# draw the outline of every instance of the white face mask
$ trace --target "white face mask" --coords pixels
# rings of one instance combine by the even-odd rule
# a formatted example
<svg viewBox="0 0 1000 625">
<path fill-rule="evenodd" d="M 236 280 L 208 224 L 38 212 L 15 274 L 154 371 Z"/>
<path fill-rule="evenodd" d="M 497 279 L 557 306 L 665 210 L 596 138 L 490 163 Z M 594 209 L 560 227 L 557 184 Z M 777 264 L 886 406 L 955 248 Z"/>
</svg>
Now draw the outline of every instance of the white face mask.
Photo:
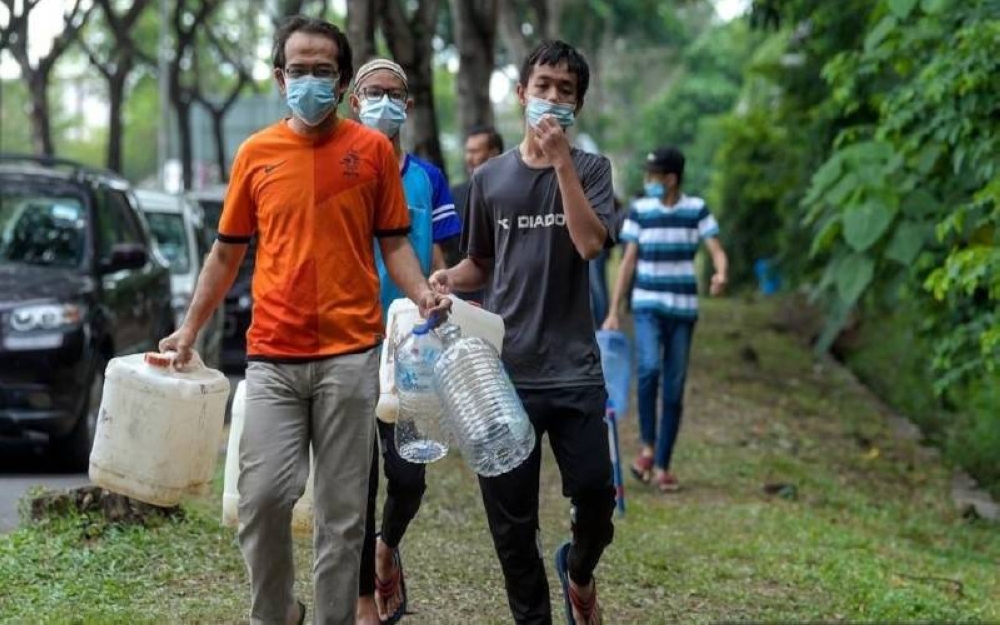
<svg viewBox="0 0 1000 625">
<path fill-rule="evenodd" d="M 575 116 L 574 111 L 575 109 L 574 105 L 553 103 L 543 99 L 529 96 L 525 110 L 527 121 L 533 128 L 537 125 L 543 115 L 548 114 L 553 116 L 564 129 L 575 124 Z"/>
<path fill-rule="evenodd" d="M 359 116 L 363 124 L 381 132 L 390 138 L 395 137 L 407 117 L 405 107 L 395 100 L 390 99 L 387 94 L 376 100 L 362 100 Z"/>
</svg>

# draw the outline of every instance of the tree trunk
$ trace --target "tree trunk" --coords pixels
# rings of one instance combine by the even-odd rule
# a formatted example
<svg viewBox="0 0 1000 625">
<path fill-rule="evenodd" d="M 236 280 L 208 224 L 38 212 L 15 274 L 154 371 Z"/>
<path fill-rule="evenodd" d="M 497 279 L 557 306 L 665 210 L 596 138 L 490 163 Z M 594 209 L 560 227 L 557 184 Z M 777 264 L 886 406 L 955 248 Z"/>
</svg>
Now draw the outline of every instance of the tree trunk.
<svg viewBox="0 0 1000 625">
<path fill-rule="evenodd" d="M 378 0 L 352 0 L 347 3 L 346 34 L 351 45 L 355 70 L 376 55 L 375 34 L 376 16 L 380 11 L 380 5 L 384 4 Z"/>
<path fill-rule="evenodd" d="M 463 136 L 476 126 L 492 126 L 494 122 L 494 113 L 490 96 L 490 80 L 495 67 L 495 49 L 497 29 L 497 0 L 450 0 L 454 18 L 455 39 L 460 58 L 457 86 L 459 127 Z"/>
<path fill-rule="evenodd" d="M 497 0 L 497 22 L 507 56 L 506 61 L 519 67 L 523 59 L 528 55 L 528 42 L 522 31 L 522 19 L 521 8 L 516 0 Z"/>
<path fill-rule="evenodd" d="M 49 84 L 47 75 L 40 72 L 33 72 L 29 77 L 28 81 L 30 104 L 30 113 L 32 144 L 37 155 L 53 156 L 55 152 L 52 137 L 50 119 L 48 109 L 48 90 Z"/>
<path fill-rule="evenodd" d="M 109 108 L 109 127 L 106 165 L 109 170 L 122 173 L 122 148 L 124 128 L 123 119 L 123 107 L 125 96 L 126 79 L 131 68 L 124 65 L 113 74 L 108 82 Z"/>
<path fill-rule="evenodd" d="M 417 67 L 403 67 L 407 73 L 410 93 L 415 102 L 411 117 L 406 124 L 412 131 L 414 152 L 420 157 L 433 163 L 445 171 L 445 165 L 439 139 L 439 131 L 434 104 L 432 71 L 431 66 L 431 57 L 429 53 L 418 62 Z"/>
<path fill-rule="evenodd" d="M 414 109 L 407 123 L 412 132 L 414 152 L 444 169 L 434 105 L 432 64 L 433 48 L 432 44 L 439 6 L 438 0 L 421 0 L 409 18 L 399 0 L 388 0 L 380 11 L 382 30 L 393 57 L 407 73 L 410 96 L 415 100 Z"/>
<path fill-rule="evenodd" d="M 191 103 L 182 98 L 174 102 L 177 118 L 180 156 L 182 168 L 182 178 L 183 190 L 190 191 L 193 187 L 193 146 L 190 114 L 191 110 Z"/>
<path fill-rule="evenodd" d="M 212 110 L 211 114 L 217 164 L 219 174 L 221 182 L 228 182 L 227 159 L 225 144 L 224 122 L 226 116 L 227 110 Z"/>
</svg>

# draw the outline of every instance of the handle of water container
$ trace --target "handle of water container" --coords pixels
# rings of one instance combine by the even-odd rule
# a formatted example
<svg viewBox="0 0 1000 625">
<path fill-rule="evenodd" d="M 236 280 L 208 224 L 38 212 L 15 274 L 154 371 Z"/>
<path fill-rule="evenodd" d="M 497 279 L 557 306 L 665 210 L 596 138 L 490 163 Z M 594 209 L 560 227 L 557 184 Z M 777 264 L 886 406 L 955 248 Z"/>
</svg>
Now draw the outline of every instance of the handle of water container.
<svg viewBox="0 0 1000 625">
<path fill-rule="evenodd" d="M 435 311 L 431 313 L 427 319 L 423 323 L 415 325 L 411 331 L 415 334 L 424 334 L 435 328 L 443 322 L 444 316 Z"/>
<path fill-rule="evenodd" d="M 154 368 L 186 373 L 205 368 L 205 364 L 196 350 L 191 350 L 191 358 L 187 364 L 181 368 L 175 367 L 175 362 L 178 354 L 174 351 L 160 352 L 147 352 L 144 359 L 146 364 Z"/>
</svg>

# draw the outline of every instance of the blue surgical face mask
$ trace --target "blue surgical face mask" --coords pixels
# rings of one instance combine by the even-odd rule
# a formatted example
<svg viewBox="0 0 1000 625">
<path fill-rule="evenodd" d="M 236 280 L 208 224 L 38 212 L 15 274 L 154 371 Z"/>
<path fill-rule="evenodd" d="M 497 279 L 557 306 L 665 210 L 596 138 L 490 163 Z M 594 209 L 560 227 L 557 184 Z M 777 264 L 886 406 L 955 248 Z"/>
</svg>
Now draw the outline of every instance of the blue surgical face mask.
<svg viewBox="0 0 1000 625">
<path fill-rule="evenodd" d="M 378 130 L 390 138 L 394 138 L 407 118 L 405 107 L 396 100 L 390 99 L 388 95 L 383 95 L 383 97 L 377 100 L 362 99 L 359 114 L 359 118 L 365 126 Z"/>
<path fill-rule="evenodd" d="M 533 97 L 529 97 L 527 103 L 525 111 L 528 123 L 533 127 L 537 126 L 542 116 L 546 114 L 551 114 L 564 129 L 573 125 L 575 121 L 575 105 L 561 104 L 553 103 L 543 99 Z"/>
<path fill-rule="evenodd" d="M 308 75 L 286 80 L 286 101 L 293 114 L 306 125 L 312 127 L 316 126 L 327 119 L 336 106 L 337 96 L 335 89 L 335 80 Z"/>
<path fill-rule="evenodd" d="M 664 183 L 657 181 L 644 182 L 644 190 L 647 197 L 659 199 L 663 197 L 665 193 Z"/>
</svg>

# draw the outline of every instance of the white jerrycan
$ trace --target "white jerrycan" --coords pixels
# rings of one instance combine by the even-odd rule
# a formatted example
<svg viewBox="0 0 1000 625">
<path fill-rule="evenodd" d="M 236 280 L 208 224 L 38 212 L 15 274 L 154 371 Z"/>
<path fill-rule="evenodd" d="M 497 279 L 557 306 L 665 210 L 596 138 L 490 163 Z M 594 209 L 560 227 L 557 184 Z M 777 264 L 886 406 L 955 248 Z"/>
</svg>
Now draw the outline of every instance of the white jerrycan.
<svg viewBox="0 0 1000 625">
<path fill-rule="evenodd" d="M 242 380 L 237 384 L 232 406 L 232 415 L 226 457 L 222 503 L 222 525 L 235 528 L 238 524 L 238 507 L 239 495 L 238 491 L 239 465 L 239 447 L 246 416 L 246 381 Z M 312 456 L 310 452 L 310 472 L 304 493 L 293 508 L 292 525 L 293 534 L 306 535 L 312 533 L 313 521 L 313 469 Z"/>
<path fill-rule="evenodd" d="M 216 463 L 230 387 L 229 381 L 221 372 L 206 368 L 196 353 L 191 364 L 180 372 L 173 367 L 174 354 L 150 353 L 114 358 L 108 363 L 94 443 L 90 458 L 89 477 L 97 486 L 155 505 L 167 507 L 176 505 L 185 494 L 205 494 L 209 491 Z"/>
<path fill-rule="evenodd" d="M 398 396 L 395 386 L 395 350 L 412 332 L 413 327 L 422 321 L 417 306 L 407 298 L 393 300 L 387 312 L 386 333 L 380 356 L 379 379 L 380 395 L 376 409 L 376 416 L 384 422 L 395 423 L 399 411 Z M 461 328 L 462 336 L 483 338 L 494 346 L 499 354 L 502 350 L 505 331 L 504 321 L 500 316 L 487 311 L 476 305 L 467 302 L 452 294 L 447 296 L 452 300 L 452 307 L 447 321 L 457 325 Z"/>
</svg>

